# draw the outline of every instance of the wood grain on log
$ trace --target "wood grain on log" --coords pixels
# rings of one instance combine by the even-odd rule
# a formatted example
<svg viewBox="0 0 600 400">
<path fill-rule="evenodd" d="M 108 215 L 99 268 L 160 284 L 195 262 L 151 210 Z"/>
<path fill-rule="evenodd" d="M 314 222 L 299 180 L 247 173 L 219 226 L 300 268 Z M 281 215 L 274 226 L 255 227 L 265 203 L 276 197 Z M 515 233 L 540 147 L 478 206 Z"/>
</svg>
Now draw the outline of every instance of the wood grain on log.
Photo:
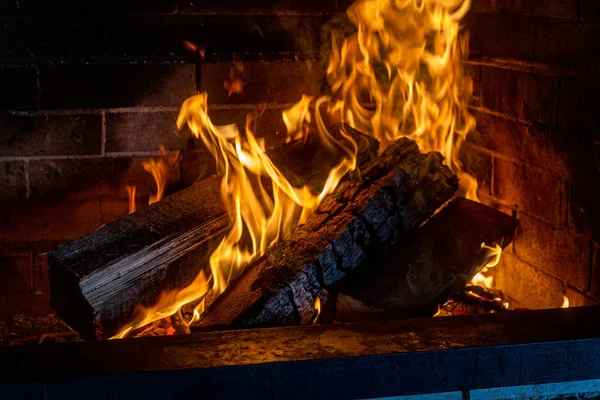
<svg viewBox="0 0 600 400">
<path fill-rule="evenodd" d="M 421 154 L 415 142 L 402 138 L 362 169 L 359 177 L 341 184 L 332 195 L 327 198 L 305 224 L 296 228 L 289 238 L 276 244 L 261 258 L 250 265 L 242 276 L 231 284 L 211 306 L 196 328 L 269 326 L 300 323 L 303 314 L 312 312 L 316 296 L 323 296 L 323 289 L 331 286 L 410 230 L 415 229 L 453 196 L 457 187 L 457 180 L 443 163 L 443 157 L 438 153 Z"/>
<path fill-rule="evenodd" d="M 81 238 L 58 247 L 48 254 L 51 282 L 51 305 L 60 318 L 85 337 L 110 337 L 131 317 L 136 305 L 141 304 L 148 306 L 155 304 L 162 291 L 179 287 L 183 283 L 191 281 L 205 264 L 208 256 L 230 224 L 220 197 L 220 178 L 215 176 L 201 181 L 140 211 L 118 219 Z"/>
</svg>

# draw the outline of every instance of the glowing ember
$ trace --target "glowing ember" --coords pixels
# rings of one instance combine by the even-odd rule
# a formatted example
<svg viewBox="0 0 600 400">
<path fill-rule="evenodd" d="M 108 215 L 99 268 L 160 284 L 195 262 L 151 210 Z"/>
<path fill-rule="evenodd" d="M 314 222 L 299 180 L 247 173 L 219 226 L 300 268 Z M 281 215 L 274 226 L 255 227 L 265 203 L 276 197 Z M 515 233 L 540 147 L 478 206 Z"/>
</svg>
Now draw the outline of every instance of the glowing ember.
<svg viewBox="0 0 600 400">
<path fill-rule="evenodd" d="M 138 307 L 134 321 L 116 336 L 122 337 L 132 329 L 172 314 L 185 304 L 202 299 L 210 288 L 216 294 L 221 293 L 232 279 L 239 275 L 247 264 L 264 254 L 271 245 L 290 234 L 296 226 L 305 222 L 308 217 L 335 188 L 346 173 L 355 169 L 358 146 L 344 129 L 335 137 L 325 125 L 344 123 L 377 139 L 382 145 L 382 150 L 401 137 L 408 137 L 416 141 L 422 151 L 440 151 L 445 157 L 446 163 L 460 178 L 462 193 L 475 200 L 476 181 L 462 171 L 457 151 L 467 135 L 475 127 L 475 120 L 468 112 L 467 105 L 472 89 L 471 79 L 463 72 L 461 61 L 467 57 L 467 35 L 459 36 L 460 21 L 470 7 L 470 0 L 358 0 L 347 11 L 348 16 L 357 29 L 356 33 L 346 38 L 336 33 L 332 37 L 333 48 L 326 74 L 333 95 L 314 98 L 306 96 L 281 115 L 287 127 L 288 141 L 302 140 L 313 134 L 331 153 L 332 159 L 339 160 L 330 170 L 323 186 L 319 190 L 293 186 L 266 154 L 263 143 L 250 128 L 252 120 L 250 115 L 244 130 L 235 125 L 214 126 L 208 115 L 207 93 L 201 93 L 186 100 L 182 106 L 177 122 L 179 128 L 187 125 L 192 133 L 202 140 L 215 159 L 218 172 L 222 177 L 221 195 L 233 225 L 210 258 L 210 278 L 201 274 L 188 288 L 163 294 L 158 304 L 150 308 Z M 224 85 L 229 95 L 243 92 L 243 65 L 237 61 Z M 205 305 L 202 301 L 195 309 L 192 322 L 200 319 Z"/>
</svg>

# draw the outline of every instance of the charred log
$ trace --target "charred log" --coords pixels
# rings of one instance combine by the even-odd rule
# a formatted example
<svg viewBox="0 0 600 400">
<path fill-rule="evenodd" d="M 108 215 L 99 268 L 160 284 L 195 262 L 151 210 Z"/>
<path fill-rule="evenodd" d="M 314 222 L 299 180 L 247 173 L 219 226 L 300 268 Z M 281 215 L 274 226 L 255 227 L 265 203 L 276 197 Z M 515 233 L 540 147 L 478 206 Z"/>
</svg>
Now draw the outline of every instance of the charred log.
<svg viewBox="0 0 600 400">
<path fill-rule="evenodd" d="M 372 161 L 349 181 L 344 182 L 321 205 L 305 224 L 296 228 L 289 238 L 274 245 L 265 256 L 251 264 L 240 278 L 233 282 L 211 306 L 197 329 L 220 327 L 242 327 L 299 324 L 306 314 L 312 315 L 316 296 L 327 296 L 322 289 L 328 288 L 420 225 L 453 196 L 457 187 L 457 180 L 443 163 L 443 157 L 437 153 L 422 154 L 415 143 L 407 139 L 401 139 Z"/>
<path fill-rule="evenodd" d="M 350 296 L 355 302 L 350 302 L 344 297 L 343 307 L 338 314 L 338 319 L 348 322 L 364 319 L 365 309 L 371 310 L 374 317 L 383 313 L 388 316 L 401 317 L 433 315 L 440 305 L 450 297 L 459 296 L 462 300 L 466 285 L 480 269 L 486 265 L 490 259 L 488 250 L 481 247 L 482 242 L 491 247 L 497 244 L 504 249 L 512 240 L 517 226 L 517 220 L 485 205 L 464 199 L 458 198 L 433 217 L 414 234 L 374 259 L 339 284 L 337 289 L 346 296 Z M 478 293 L 478 288 L 471 288 L 474 293 Z M 355 306 L 354 314 L 351 306 Z"/>
</svg>

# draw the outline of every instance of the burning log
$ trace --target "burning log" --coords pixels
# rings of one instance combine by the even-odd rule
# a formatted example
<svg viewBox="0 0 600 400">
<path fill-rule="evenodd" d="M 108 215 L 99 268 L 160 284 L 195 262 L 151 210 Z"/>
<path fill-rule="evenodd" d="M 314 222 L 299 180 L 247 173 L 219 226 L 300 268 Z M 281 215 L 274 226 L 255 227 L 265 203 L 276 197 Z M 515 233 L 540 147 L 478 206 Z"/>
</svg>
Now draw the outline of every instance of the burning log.
<svg viewBox="0 0 600 400">
<path fill-rule="evenodd" d="M 220 197 L 220 178 L 215 176 L 201 181 L 137 212 L 118 219 L 77 240 L 64 244 L 48 254 L 51 283 L 51 305 L 60 318 L 85 337 L 111 337 L 123 323 L 127 322 L 137 304 L 154 304 L 163 290 L 178 287 L 184 282 L 192 280 L 206 263 L 208 256 L 230 224 Z"/>
<path fill-rule="evenodd" d="M 341 293 L 354 299 L 361 306 L 356 308 L 356 319 L 346 306 L 344 316 L 338 315 L 338 319 L 348 322 L 363 317 L 365 307 L 372 310 L 375 316 L 382 312 L 388 316 L 401 317 L 431 315 L 452 295 L 462 290 L 478 271 L 500 254 L 489 249 L 498 244 L 498 251 L 508 245 L 514 237 L 517 225 L 517 220 L 487 206 L 466 199 L 458 198 L 437 214 L 413 235 L 373 260 L 366 266 L 340 283 L 337 288 Z M 347 306 L 349 301 L 343 297 L 343 304 Z M 486 244 L 489 248 L 482 247 L 482 243 Z"/>
<path fill-rule="evenodd" d="M 88 235 L 58 247 L 49 254 L 51 285 L 51 305 L 62 319 L 84 337 L 106 338 L 115 335 L 132 317 L 137 306 L 152 306 L 160 300 L 161 294 L 187 286 L 203 270 L 208 267 L 208 259 L 230 226 L 231 220 L 227 214 L 220 194 L 221 177 L 214 176 L 199 182 L 144 209 L 109 223 Z M 289 171 L 298 186 L 320 180 L 334 160 L 324 157 L 318 142 L 302 146 L 294 144 L 281 146 L 269 152 L 269 156 L 278 161 L 283 171 Z M 359 157 L 359 162 L 366 162 L 376 156 L 378 143 L 346 126 L 348 132 L 364 144 L 364 151 Z M 301 176 L 297 174 L 298 165 L 308 165 L 312 167 Z M 325 159 L 325 162 L 311 163 L 310 157 Z M 175 326 L 183 327 L 183 322 Z"/>
<path fill-rule="evenodd" d="M 202 328 L 268 326 L 300 323 L 305 314 L 312 315 L 316 297 L 325 295 L 323 289 L 330 287 L 355 269 L 422 223 L 453 196 L 457 188 L 457 180 L 443 163 L 443 157 L 438 153 L 421 154 L 415 143 L 407 139 L 400 139 L 377 158 L 369 163 L 354 179 L 343 183 L 321 205 L 305 224 L 296 228 L 287 239 L 276 244 L 262 257 L 247 267 L 243 275 L 231 284 L 211 306 L 198 325 Z"/>
</svg>

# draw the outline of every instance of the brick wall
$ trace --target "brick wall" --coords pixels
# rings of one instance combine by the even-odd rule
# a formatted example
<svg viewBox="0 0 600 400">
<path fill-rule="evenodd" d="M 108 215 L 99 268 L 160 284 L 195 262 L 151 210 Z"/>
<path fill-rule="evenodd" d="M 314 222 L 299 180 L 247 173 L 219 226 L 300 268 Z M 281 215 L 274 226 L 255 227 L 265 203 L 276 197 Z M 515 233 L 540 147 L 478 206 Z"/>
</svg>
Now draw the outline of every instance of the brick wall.
<svg viewBox="0 0 600 400">
<path fill-rule="evenodd" d="M 54 2 L 4 0 L 0 5 L 0 214 L 0 273 L 8 278 L 0 285 L 0 311 L 50 312 L 47 307 L 48 277 L 43 253 L 63 241 L 76 238 L 128 212 L 124 183 L 138 185 L 138 206 L 143 207 L 154 184 L 140 162 L 158 154 L 159 143 L 182 154 L 172 176 L 171 190 L 188 185 L 197 177 L 212 171 L 211 159 L 186 130 L 176 135 L 175 120 L 181 101 L 200 90 L 208 92 L 214 123 L 243 122 L 246 112 L 265 109 L 258 123 L 263 132 L 283 132 L 278 114 L 303 93 L 316 94 L 326 91 L 323 62 L 330 26 L 345 26 L 338 14 L 351 2 L 346 0 L 305 1 L 259 0 L 249 6 L 243 1 L 105 1 L 92 4 L 70 0 Z M 511 292 L 520 304 L 537 307 L 558 305 L 563 300 L 554 293 L 568 293 L 575 305 L 600 299 L 598 202 L 597 135 L 595 100 L 600 83 L 596 76 L 599 11 L 593 0 L 474 0 L 473 11 L 466 22 L 471 31 L 472 61 L 476 90 L 473 106 L 480 126 L 462 151 L 466 165 L 479 180 L 482 200 L 522 219 L 521 233 L 497 270 L 499 286 Z M 235 59 L 244 60 L 245 93 L 228 96 L 223 84 Z M 194 41 L 206 49 L 205 58 L 184 48 L 182 40 Z M 280 135 L 266 137 L 268 146 L 277 144 Z"/>
<path fill-rule="evenodd" d="M 600 298 L 600 268 L 598 252 L 600 237 L 600 145 L 600 117 L 598 110 L 600 95 L 599 57 L 600 33 L 600 9 L 593 0 L 479 0 L 467 23 L 471 29 L 471 64 L 476 79 L 473 106 L 478 122 L 478 129 L 468 140 L 463 153 L 466 164 L 483 183 L 479 196 L 483 201 L 518 217 L 521 223 L 517 238 L 505 253 L 496 271 L 497 286 L 509 294 L 514 305 L 536 308 L 561 306 L 563 293 L 569 297 L 572 305 L 596 304 Z"/>
<path fill-rule="evenodd" d="M 250 7 L 244 1 L 143 1 L 105 1 L 94 4 L 69 0 L 53 2 L 6 0 L 0 4 L 0 228 L 0 319 L 19 312 L 42 315 L 49 312 L 47 264 L 42 254 L 62 242 L 76 238 L 129 211 L 125 184 L 137 185 L 138 207 L 144 207 L 155 182 L 140 164 L 151 156 L 158 156 L 161 143 L 172 152 L 182 150 L 171 178 L 170 190 L 175 190 L 214 170 L 212 159 L 187 130 L 176 132 L 175 120 L 182 101 L 201 90 L 208 92 L 212 119 L 217 124 L 244 122 L 246 113 L 261 109 L 258 131 L 285 132 L 279 117 L 282 109 L 299 100 L 303 93 L 315 95 L 324 92 L 325 76 L 319 50 L 330 42 L 326 31 L 332 17 L 346 7 L 342 1 L 257 1 Z M 224 84 L 230 73 L 235 58 L 244 61 L 245 92 L 229 96 Z M 182 40 L 192 40 L 207 49 L 204 58 L 186 49 Z M 268 147 L 280 141 L 281 136 L 273 135 L 266 138 Z"/>
</svg>

